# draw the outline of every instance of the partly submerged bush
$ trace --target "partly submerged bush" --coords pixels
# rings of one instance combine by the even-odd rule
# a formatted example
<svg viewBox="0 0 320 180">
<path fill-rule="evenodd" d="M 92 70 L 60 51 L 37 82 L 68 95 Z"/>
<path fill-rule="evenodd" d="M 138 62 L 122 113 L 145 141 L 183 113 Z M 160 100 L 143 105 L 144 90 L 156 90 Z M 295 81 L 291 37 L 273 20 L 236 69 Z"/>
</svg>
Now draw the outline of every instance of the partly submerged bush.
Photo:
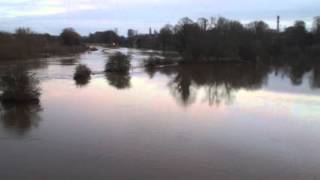
<svg viewBox="0 0 320 180">
<path fill-rule="evenodd" d="M 89 50 L 90 51 L 98 51 L 98 48 L 94 47 L 90 47 Z"/>
<path fill-rule="evenodd" d="M 86 85 L 89 81 L 91 77 L 90 78 L 91 74 L 91 70 L 85 65 L 84 65 L 81 64 L 77 66 L 76 69 L 74 76 L 74 80 L 76 81 L 76 84 L 81 86 L 82 85 Z"/>
<path fill-rule="evenodd" d="M 130 60 L 130 56 L 124 54 L 120 52 L 118 52 L 110 56 L 108 62 L 106 63 L 105 70 L 107 72 L 128 72 L 130 69 L 131 65 Z"/>
<path fill-rule="evenodd" d="M 2 92 L 0 96 L 0 101 L 5 102 L 22 102 L 39 101 L 39 98 L 41 94 L 40 91 L 39 85 L 39 81 L 35 76 L 35 74 L 29 73 L 28 72 L 25 68 L 19 66 L 8 70 L 1 78 L 0 85 Z"/>
<path fill-rule="evenodd" d="M 150 56 L 149 58 L 144 60 L 143 63 L 144 67 L 149 68 L 153 68 L 157 66 L 170 65 L 174 64 L 175 62 L 172 60 L 166 58 L 162 58 L 154 56 Z"/>
</svg>

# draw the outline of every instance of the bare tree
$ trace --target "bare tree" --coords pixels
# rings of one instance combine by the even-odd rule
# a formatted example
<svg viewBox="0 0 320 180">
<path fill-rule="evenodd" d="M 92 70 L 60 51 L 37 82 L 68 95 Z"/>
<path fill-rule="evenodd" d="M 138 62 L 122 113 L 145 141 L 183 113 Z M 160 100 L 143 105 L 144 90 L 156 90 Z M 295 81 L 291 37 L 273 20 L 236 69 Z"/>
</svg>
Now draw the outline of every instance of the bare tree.
<svg viewBox="0 0 320 180">
<path fill-rule="evenodd" d="M 198 20 L 198 24 L 202 30 L 206 31 L 208 27 L 208 19 L 204 18 L 199 18 Z"/>
</svg>

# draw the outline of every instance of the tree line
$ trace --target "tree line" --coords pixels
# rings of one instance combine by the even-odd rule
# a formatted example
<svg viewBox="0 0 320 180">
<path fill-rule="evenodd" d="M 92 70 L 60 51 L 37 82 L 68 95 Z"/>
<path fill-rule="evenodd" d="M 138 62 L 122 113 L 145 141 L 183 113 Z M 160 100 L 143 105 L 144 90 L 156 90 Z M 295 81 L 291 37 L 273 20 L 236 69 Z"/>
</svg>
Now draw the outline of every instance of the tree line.
<svg viewBox="0 0 320 180">
<path fill-rule="evenodd" d="M 291 26 L 286 28 L 280 32 L 274 29 L 270 28 L 268 24 L 262 21 L 255 21 L 247 24 L 243 24 L 238 21 L 227 19 L 223 17 L 209 19 L 203 18 L 199 18 L 196 22 L 187 17 L 183 18 L 175 25 L 165 25 L 159 32 L 155 31 L 148 34 L 140 34 L 135 30 L 129 28 L 127 37 L 119 36 L 116 31 L 109 30 L 100 32 L 96 32 L 82 38 L 73 28 L 65 28 L 59 36 L 54 36 L 47 34 L 34 33 L 28 28 L 18 28 L 15 33 L 10 33 L 0 32 L 0 59 L 10 59 L 39 56 L 44 54 L 55 55 L 71 52 L 84 51 L 83 43 L 102 43 L 111 46 L 119 46 L 139 48 L 153 49 L 178 52 L 183 58 L 184 62 L 211 61 L 215 61 L 234 60 L 252 62 L 262 61 L 267 62 L 313 61 L 320 57 L 320 16 L 314 18 L 312 29 L 307 29 L 305 22 L 298 20 Z"/>
<path fill-rule="evenodd" d="M 243 24 L 238 21 L 230 20 L 222 17 L 215 19 L 211 19 L 210 24 L 208 19 L 204 18 L 199 18 L 196 22 L 188 18 L 183 18 L 175 25 L 166 25 L 156 34 L 148 34 L 131 36 L 126 39 L 125 45 L 131 47 L 156 49 L 166 51 L 170 50 L 179 52 L 179 54 L 183 56 L 185 61 L 214 61 L 231 60 L 252 61 L 285 62 L 289 59 L 304 59 L 313 60 L 320 57 L 320 16 L 314 18 L 313 26 L 311 30 L 307 30 L 305 21 L 295 21 L 294 25 L 286 28 L 280 32 L 269 27 L 269 25 L 262 21 L 255 21 L 248 24 Z"/>
</svg>

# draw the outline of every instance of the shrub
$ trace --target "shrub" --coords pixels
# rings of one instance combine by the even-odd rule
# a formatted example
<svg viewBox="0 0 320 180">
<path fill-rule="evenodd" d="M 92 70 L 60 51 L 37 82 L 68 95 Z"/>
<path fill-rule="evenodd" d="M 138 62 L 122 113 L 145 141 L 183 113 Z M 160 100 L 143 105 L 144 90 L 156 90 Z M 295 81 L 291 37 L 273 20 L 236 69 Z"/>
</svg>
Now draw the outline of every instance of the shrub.
<svg viewBox="0 0 320 180">
<path fill-rule="evenodd" d="M 162 58 L 153 56 L 148 57 L 150 58 L 144 60 L 143 63 L 144 67 L 147 68 L 153 68 L 157 66 L 170 65 L 175 63 L 175 62 L 171 60 L 166 58 Z"/>
<path fill-rule="evenodd" d="M 91 70 L 85 65 L 84 65 L 81 64 L 77 66 L 76 69 L 74 76 L 74 80 L 76 81 L 76 84 L 82 86 L 80 85 L 85 85 L 89 82 L 91 73 Z"/>
<path fill-rule="evenodd" d="M 20 102 L 39 101 L 39 98 L 41 94 L 40 91 L 39 85 L 39 81 L 35 76 L 35 74 L 28 73 L 26 69 L 22 67 L 18 66 L 17 67 L 10 69 L 1 77 L 0 86 L 2 90 L 2 93 L 0 97 L 0 101 L 5 102 Z"/>
<path fill-rule="evenodd" d="M 110 56 L 108 62 L 106 63 L 105 70 L 107 72 L 128 72 L 130 69 L 131 65 L 130 60 L 130 56 L 122 54 L 123 53 L 118 52 Z"/>
</svg>

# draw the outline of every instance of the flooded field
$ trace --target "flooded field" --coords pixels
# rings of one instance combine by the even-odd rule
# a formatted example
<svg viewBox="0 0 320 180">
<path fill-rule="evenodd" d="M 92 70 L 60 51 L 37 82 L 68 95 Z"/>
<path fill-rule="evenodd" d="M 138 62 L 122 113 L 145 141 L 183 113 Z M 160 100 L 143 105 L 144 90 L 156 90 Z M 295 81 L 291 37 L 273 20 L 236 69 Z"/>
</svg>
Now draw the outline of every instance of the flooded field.
<svg viewBox="0 0 320 180">
<path fill-rule="evenodd" d="M 320 179 L 320 66 L 306 67 L 302 66 L 280 67 L 271 67 L 263 65 L 221 63 L 207 65 L 193 65 L 172 66 L 149 69 L 142 68 L 141 63 L 150 56 L 159 55 L 157 52 L 132 49 L 105 49 L 99 46 L 98 51 L 83 54 L 73 57 L 59 57 L 44 59 L 40 61 L 18 61 L 10 64 L 22 64 L 36 74 L 41 82 L 42 94 L 40 104 L 0 105 L 0 180 L 29 179 L 77 179 L 166 180 L 223 179 L 267 180 L 271 179 L 292 180 Z M 102 73 L 109 54 L 117 51 L 130 54 L 133 68 L 127 76 Z M 88 66 L 95 73 L 87 83 L 78 84 L 72 79 L 76 65 L 81 63 Z M 0 72 L 7 68 L 9 64 L 1 63 Z"/>
</svg>

